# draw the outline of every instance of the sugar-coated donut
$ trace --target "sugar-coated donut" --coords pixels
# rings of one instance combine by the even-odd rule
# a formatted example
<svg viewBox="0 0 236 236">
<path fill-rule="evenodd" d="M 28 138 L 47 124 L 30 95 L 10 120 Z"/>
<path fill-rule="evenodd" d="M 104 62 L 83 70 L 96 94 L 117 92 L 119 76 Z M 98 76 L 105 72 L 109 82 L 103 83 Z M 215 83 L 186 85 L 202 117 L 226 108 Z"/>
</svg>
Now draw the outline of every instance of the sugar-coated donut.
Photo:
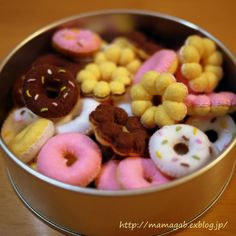
<svg viewBox="0 0 236 236">
<path fill-rule="evenodd" d="M 119 162 L 118 160 L 110 160 L 102 165 L 102 168 L 98 176 L 95 181 L 95 182 L 97 189 L 106 190 L 120 190 L 121 188 L 117 179 L 117 169 Z"/>
<path fill-rule="evenodd" d="M 165 126 L 160 129 L 154 133 L 151 137 L 149 141 L 149 152 L 152 159 L 161 171 L 168 176 L 176 178 L 182 177 L 192 173 L 208 163 L 209 161 L 213 160 L 214 152 L 212 145 L 207 136 L 200 130 L 195 127 L 188 125 L 182 124 L 177 125 L 173 125 Z"/>
<path fill-rule="evenodd" d="M 201 94 L 197 95 L 191 94 L 188 95 L 185 100 L 185 103 L 187 107 L 187 111 L 189 115 L 204 116 L 222 116 L 228 113 L 231 113 L 235 111 L 236 107 L 236 94 L 235 94 L 231 92 L 217 92 L 219 93 Z"/>
<path fill-rule="evenodd" d="M 5 144 L 9 144 L 12 139 L 22 130 L 28 125 L 38 119 L 39 117 L 33 113 L 27 108 L 25 107 L 21 107 L 23 108 L 14 109 L 11 111 L 5 120 L 1 129 L 1 133 L 3 140 L 7 143 Z"/>
<path fill-rule="evenodd" d="M 55 49 L 59 52 L 67 56 L 74 58 L 88 57 L 93 55 L 94 53 L 100 49 L 102 43 L 101 39 L 98 34 L 87 29 L 81 29 L 77 28 L 73 27 L 75 28 L 68 28 L 60 29 L 54 33 L 53 37 L 52 38 L 52 44 Z"/>
<path fill-rule="evenodd" d="M 38 155 L 37 164 L 37 170 L 41 173 L 56 180 L 66 183 L 79 186 L 86 186 L 96 178 L 100 171 L 101 167 L 101 152 L 99 148 L 95 142 L 87 136 L 79 133 L 66 133 L 57 135 L 49 139 L 43 147 Z"/>
<path fill-rule="evenodd" d="M 29 70 L 26 75 L 23 86 L 23 95 L 26 106 L 33 112 L 38 115 L 42 117 L 49 118 L 57 118 L 62 117 L 68 114 L 73 108 L 77 102 L 79 95 L 79 91 L 75 80 L 71 73 L 61 68 L 55 66 L 49 65 L 40 65 Z"/>
<path fill-rule="evenodd" d="M 128 117 L 127 113 L 123 109 L 113 106 L 109 104 L 101 104 L 90 114 L 89 119 L 92 124 L 95 135 L 98 142 L 105 146 L 111 147 L 114 152 L 119 155 L 124 156 L 135 156 L 144 155 L 146 150 L 148 134 L 144 127 L 142 125 L 137 117 Z"/>
<path fill-rule="evenodd" d="M 213 91 L 216 87 L 223 76 L 223 71 L 222 67 L 223 59 L 222 53 L 216 49 L 216 45 L 214 41 L 208 38 L 195 35 L 190 35 L 186 40 L 184 44 L 179 51 L 179 58 L 181 65 L 181 73 L 179 73 L 180 77 L 183 77 L 190 89 L 195 92 L 199 93 L 204 92 L 209 93 Z M 177 78 L 178 81 L 178 75 Z"/>
<path fill-rule="evenodd" d="M 155 53 L 142 64 L 135 75 L 133 82 L 136 84 L 137 83 L 139 83 L 144 74 L 152 70 L 157 72 L 160 73 L 166 72 L 175 73 L 176 69 L 177 69 L 178 61 L 177 55 L 175 51 L 167 49 L 161 49 Z"/>
<path fill-rule="evenodd" d="M 226 116 L 214 117 L 190 117 L 185 123 L 196 127 L 205 133 L 216 148 L 217 151 L 220 152 L 224 150 L 229 144 L 232 140 L 236 134 L 236 126 L 233 119 L 228 115 L 224 115 Z"/>
<path fill-rule="evenodd" d="M 170 179 L 164 176 L 156 167 L 152 160 L 148 158 L 138 157 L 128 157 L 124 159 L 118 164 L 117 171 L 117 177 L 118 181 L 123 189 L 133 189 L 142 188 L 159 185 L 166 183 L 170 181 Z"/>
<path fill-rule="evenodd" d="M 100 103 L 90 98 L 83 98 L 82 100 L 81 98 L 81 103 L 82 107 L 80 108 L 81 112 L 72 120 L 63 124 L 56 125 L 56 133 L 60 133 L 77 132 L 84 134 L 88 134 L 91 132 L 92 128 L 90 124 L 89 117 L 90 113 L 96 109 L 96 108 Z"/>
<path fill-rule="evenodd" d="M 184 102 L 188 93 L 187 87 L 184 84 L 176 82 L 175 78 L 172 74 L 168 73 L 163 73 L 159 74 L 155 71 L 150 71 L 145 73 L 140 82 L 131 87 L 131 97 L 132 101 L 131 105 L 132 107 L 132 111 L 135 116 L 141 117 L 141 121 L 143 125 L 149 128 L 155 127 L 156 125 L 161 126 L 167 125 L 174 124 L 184 119 L 187 113 L 187 108 Z"/>
<path fill-rule="evenodd" d="M 33 160 L 36 156 L 41 148 L 48 139 L 53 136 L 54 132 L 54 126 L 52 121 L 42 118 L 40 118 L 34 122 L 29 125 L 14 137 L 10 143 L 10 150 L 21 160 L 25 163 L 26 163 Z"/>
</svg>

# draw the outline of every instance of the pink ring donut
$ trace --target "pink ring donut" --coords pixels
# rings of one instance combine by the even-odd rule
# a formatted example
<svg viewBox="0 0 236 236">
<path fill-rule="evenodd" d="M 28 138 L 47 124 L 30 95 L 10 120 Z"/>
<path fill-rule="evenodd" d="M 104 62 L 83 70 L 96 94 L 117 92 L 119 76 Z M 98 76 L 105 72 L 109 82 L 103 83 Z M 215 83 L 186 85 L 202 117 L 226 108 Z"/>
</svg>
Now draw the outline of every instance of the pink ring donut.
<svg viewBox="0 0 236 236">
<path fill-rule="evenodd" d="M 63 134 L 60 134 L 50 138 L 42 148 L 38 156 L 37 165 L 37 170 L 41 173 L 47 176 L 60 181 L 66 183 L 79 186 L 86 186 L 96 178 L 100 171 L 102 158 L 99 148 L 95 142 L 87 136 L 77 133 L 67 133 Z"/>
<path fill-rule="evenodd" d="M 98 34 L 87 29 L 71 28 L 66 28 L 56 31 L 52 38 L 52 44 L 56 50 L 68 56 L 71 56 L 75 58 L 80 57 L 86 57 L 90 56 L 94 53 L 100 48 L 101 44 L 101 40 Z"/>
<path fill-rule="evenodd" d="M 111 160 L 103 164 L 101 171 L 99 175 L 95 181 L 96 185 L 96 186 L 98 189 L 107 190 L 119 190 L 121 189 L 118 180 L 117 182 L 117 178 L 116 173 L 119 162 L 118 160 Z"/>
<path fill-rule="evenodd" d="M 159 73 L 168 72 L 174 73 L 176 71 L 178 62 L 177 57 L 177 55 L 175 51 L 168 49 L 163 49 L 161 50 L 160 50 L 154 54 L 143 63 L 135 75 L 133 82 L 134 84 L 139 83 L 143 75 L 147 72 L 151 70 L 153 70 Z"/>
<path fill-rule="evenodd" d="M 150 159 L 139 157 L 129 157 L 127 158 L 126 158 L 120 162 L 117 168 L 117 177 L 120 184 L 124 189 L 132 189 L 143 188 L 152 186 L 156 185 L 160 185 L 169 182 L 170 180 L 161 173 L 156 167 L 153 161 Z"/>
</svg>

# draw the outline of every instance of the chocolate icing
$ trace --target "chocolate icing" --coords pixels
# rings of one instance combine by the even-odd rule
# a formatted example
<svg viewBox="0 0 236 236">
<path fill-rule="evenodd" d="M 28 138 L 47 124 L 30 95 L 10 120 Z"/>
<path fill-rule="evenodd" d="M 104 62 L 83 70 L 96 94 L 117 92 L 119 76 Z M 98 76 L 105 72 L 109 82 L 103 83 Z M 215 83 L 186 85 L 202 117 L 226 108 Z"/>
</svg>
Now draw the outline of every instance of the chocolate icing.
<svg viewBox="0 0 236 236">
<path fill-rule="evenodd" d="M 147 144 L 148 135 L 146 129 L 142 125 L 138 117 L 128 117 L 127 113 L 123 109 L 113 106 L 109 104 L 101 104 L 91 113 L 89 118 L 91 122 L 95 128 L 95 132 L 99 139 L 103 143 L 104 142 L 110 146 L 116 154 L 123 156 L 135 156 L 144 155 L 146 150 Z"/>
</svg>

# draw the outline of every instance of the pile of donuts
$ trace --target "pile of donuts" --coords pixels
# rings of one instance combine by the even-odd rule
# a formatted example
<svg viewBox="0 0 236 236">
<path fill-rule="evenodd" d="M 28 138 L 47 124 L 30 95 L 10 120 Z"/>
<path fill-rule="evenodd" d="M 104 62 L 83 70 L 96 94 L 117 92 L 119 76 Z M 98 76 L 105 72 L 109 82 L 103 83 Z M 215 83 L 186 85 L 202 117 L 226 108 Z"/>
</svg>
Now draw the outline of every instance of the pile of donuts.
<svg viewBox="0 0 236 236">
<path fill-rule="evenodd" d="M 51 36 L 50 51 L 37 57 L 21 75 L 16 78 L 12 91 L 12 98 L 14 106 L 6 118 L 1 129 L 2 138 L 11 151 L 23 162 L 43 175 L 67 184 L 104 190 L 126 190 L 161 185 L 195 172 L 217 158 L 228 146 L 235 136 L 236 128 L 234 121 L 229 114 L 236 111 L 236 94 L 229 91 L 219 91 L 219 82 L 224 80 L 223 56 L 213 40 L 199 35 L 190 35 L 177 50 L 171 49 L 158 42 L 158 38 L 152 39 L 140 32 L 133 32 L 115 37 L 109 41 L 90 29 L 72 27 L 57 29 Z"/>
</svg>

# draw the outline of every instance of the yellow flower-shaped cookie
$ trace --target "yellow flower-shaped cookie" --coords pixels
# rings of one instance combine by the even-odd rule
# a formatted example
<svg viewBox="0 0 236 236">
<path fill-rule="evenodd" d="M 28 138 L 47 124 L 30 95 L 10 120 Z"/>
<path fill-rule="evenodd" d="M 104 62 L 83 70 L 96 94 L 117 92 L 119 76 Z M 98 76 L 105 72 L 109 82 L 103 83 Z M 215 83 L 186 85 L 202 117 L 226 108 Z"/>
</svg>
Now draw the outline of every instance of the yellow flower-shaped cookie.
<svg viewBox="0 0 236 236">
<path fill-rule="evenodd" d="M 183 76 L 189 80 L 188 84 L 191 89 L 196 92 L 212 92 L 216 87 L 223 76 L 223 71 L 222 66 L 223 58 L 221 52 L 216 49 L 216 45 L 214 41 L 210 39 L 205 37 L 201 37 L 197 35 L 191 35 L 186 39 L 185 43 L 181 48 L 179 52 L 179 59 L 182 64 L 181 69 Z"/>
<path fill-rule="evenodd" d="M 126 67 L 132 74 L 136 73 L 141 64 L 140 55 L 142 50 L 138 50 L 128 39 L 122 37 L 120 38 L 116 38 L 111 44 L 107 44 L 103 49 L 103 50 L 95 54 L 94 60 L 96 64 L 99 64 L 108 61 L 115 63 L 118 66 Z"/>
<path fill-rule="evenodd" d="M 126 91 L 126 87 L 131 83 L 132 74 L 130 72 L 127 68 L 121 66 L 117 66 L 114 62 L 109 61 L 105 61 L 98 64 L 92 63 L 89 64 L 82 70 L 77 74 L 77 80 L 81 85 L 81 90 L 84 95 L 93 96 L 98 99 L 102 100 L 106 99 L 112 95 L 117 96 L 123 95 Z"/>
<path fill-rule="evenodd" d="M 176 81 L 174 76 L 170 73 L 163 73 L 159 74 L 154 71 L 148 71 L 142 78 L 140 83 L 135 85 L 131 87 L 132 110 L 133 114 L 137 116 L 141 117 L 141 121 L 143 125 L 149 128 L 155 127 L 157 125 L 160 127 L 165 125 L 169 125 L 177 123 L 179 121 L 183 120 L 187 113 L 187 108 L 184 101 L 188 93 L 187 87 L 183 84 Z"/>
</svg>

